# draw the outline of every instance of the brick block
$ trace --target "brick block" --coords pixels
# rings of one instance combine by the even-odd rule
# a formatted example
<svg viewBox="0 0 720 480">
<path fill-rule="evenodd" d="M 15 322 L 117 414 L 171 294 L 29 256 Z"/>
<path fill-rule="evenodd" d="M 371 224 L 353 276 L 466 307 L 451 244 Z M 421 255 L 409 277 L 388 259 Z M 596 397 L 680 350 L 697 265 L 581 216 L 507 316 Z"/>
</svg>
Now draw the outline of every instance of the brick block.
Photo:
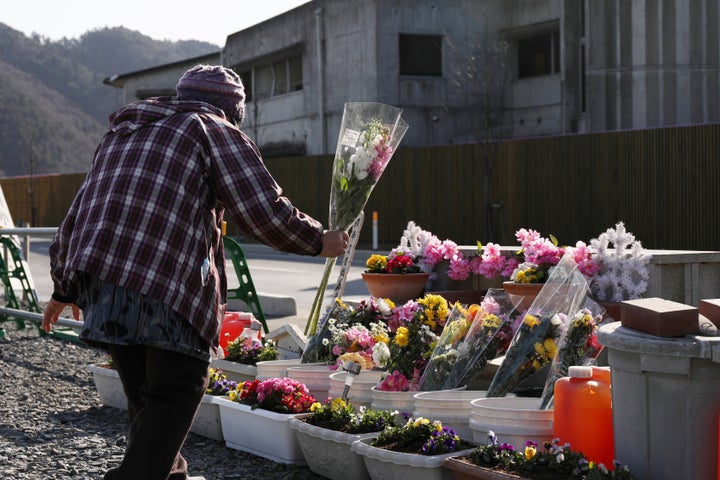
<svg viewBox="0 0 720 480">
<path fill-rule="evenodd" d="M 712 322 L 715 326 L 720 327 L 720 299 L 704 299 L 700 301 L 699 306 L 699 310 L 700 314 L 704 316 Z"/>
<path fill-rule="evenodd" d="M 676 337 L 698 333 L 699 325 L 698 318 L 698 308 L 672 301 L 654 297 L 648 298 L 624 301 L 621 304 L 621 324 L 626 327 L 661 337 Z"/>
</svg>

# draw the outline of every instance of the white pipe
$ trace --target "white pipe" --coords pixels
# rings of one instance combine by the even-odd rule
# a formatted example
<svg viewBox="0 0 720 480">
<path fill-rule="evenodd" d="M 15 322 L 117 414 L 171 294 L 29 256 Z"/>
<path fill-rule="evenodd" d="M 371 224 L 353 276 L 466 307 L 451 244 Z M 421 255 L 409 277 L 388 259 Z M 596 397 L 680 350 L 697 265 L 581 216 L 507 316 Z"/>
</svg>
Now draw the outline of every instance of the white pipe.
<svg viewBox="0 0 720 480">
<path fill-rule="evenodd" d="M 38 322 L 42 322 L 43 318 L 42 314 L 20 310 L 4 307 L 0 307 L 0 313 L 3 314 L 14 317 L 22 318 Z M 68 327 L 79 331 L 83 326 L 83 322 L 67 318 L 59 318 L 55 326 Z"/>
</svg>

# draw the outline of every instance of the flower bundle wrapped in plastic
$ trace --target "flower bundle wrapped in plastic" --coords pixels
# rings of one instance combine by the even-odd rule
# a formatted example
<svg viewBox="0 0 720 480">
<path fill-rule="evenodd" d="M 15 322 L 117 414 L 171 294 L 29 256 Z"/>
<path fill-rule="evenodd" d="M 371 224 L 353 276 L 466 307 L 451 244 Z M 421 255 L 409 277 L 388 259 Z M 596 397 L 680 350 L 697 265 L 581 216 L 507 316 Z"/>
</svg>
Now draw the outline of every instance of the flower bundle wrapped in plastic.
<svg viewBox="0 0 720 480">
<path fill-rule="evenodd" d="M 342 361 L 352 360 L 360 364 L 365 370 L 374 366 L 372 359 L 373 347 L 379 342 L 389 343 L 389 332 L 386 324 L 382 321 L 371 323 L 369 328 L 360 323 L 346 324 L 338 324 L 332 317 L 328 322 L 328 329 L 331 336 L 329 340 L 330 345 L 332 345 L 331 352 L 336 358 L 336 365 L 329 367 L 334 370 L 342 366 Z"/>
<path fill-rule="evenodd" d="M 552 363 L 541 398 L 540 409 L 552 408 L 554 395 L 554 386 L 558 378 L 569 376 L 569 366 L 587 366 L 593 364 L 603 347 L 597 340 L 597 331 L 602 319 L 602 314 L 593 314 L 592 308 L 596 311 L 603 311 L 598 305 L 588 299 L 589 306 L 577 312 L 569 322 L 565 333 L 559 343 L 558 351 Z"/>
<path fill-rule="evenodd" d="M 455 303 L 450 313 L 444 328 L 434 348 L 427 365 L 418 384 L 418 389 L 423 391 L 440 390 L 450 372 L 458 359 L 459 353 L 458 348 L 479 310 L 479 305 L 473 304 L 466 308 L 461 303 Z"/>
<path fill-rule="evenodd" d="M 508 348 L 521 318 L 505 291 L 501 289 L 490 289 L 481 303 L 465 336 L 458 346 L 458 358 L 442 384 L 439 388 L 444 390 L 458 388 L 468 384 L 473 377 L 486 368 L 489 361 L 502 355 Z"/>
<path fill-rule="evenodd" d="M 524 317 L 516 332 L 503 360 L 488 389 L 487 396 L 492 397 L 504 396 L 536 372 L 551 363 L 556 355 L 559 341 L 565 331 L 567 324 L 567 317 L 571 312 L 575 312 L 584 304 L 588 289 L 587 281 L 579 271 L 571 254 L 566 254 L 555 267 L 543 288 Z"/>
<path fill-rule="evenodd" d="M 379 342 L 374 346 L 373 357 L 375 364 L 385 369 L 388 374 L 378 386 L 380 390 L 395 391 L 412 391 L 417 390 L 419 381 L 438 338 L 443 329 L 449 313 L 447 301 L 442 296 L 429 294 L 416 301 L 412 300 L 403 305 L 393 309 L 393 315 L 388 324 L 391 336 L 389 345 Z"/>
<path fill-rule="evenodd" d="M 402 109 L 380 103 L 366 102 L 350 102 L 345 104 L 333 166 L 331 185 L 328 226 L 332 230 L 337 229 L 348 230 L 362 212 L 371 193 L 408 128 L 407 124 L 401 117 Z M 316 334 L 319 316 L 324 296 L 336 259 L 332 258 L 326 260 L 324 273 L 313 304 L 304 333 L 309 336 Z"/>
</svg>

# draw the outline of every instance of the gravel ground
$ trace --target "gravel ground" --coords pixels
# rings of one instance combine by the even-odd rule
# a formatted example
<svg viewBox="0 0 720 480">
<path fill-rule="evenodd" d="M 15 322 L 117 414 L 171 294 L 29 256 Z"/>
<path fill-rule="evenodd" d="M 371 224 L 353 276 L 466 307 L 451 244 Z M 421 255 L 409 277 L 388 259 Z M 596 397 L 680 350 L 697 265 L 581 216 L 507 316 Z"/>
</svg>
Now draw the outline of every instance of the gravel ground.
<svg viewBox="0 0 720 480">
<path fill-rule="evenodd" d="M 7 332 L 6 338 L 0 340 L 0 480 L 71 479 L 101 479 L 106 470 L 119 464 L 124 452 L 128 424 L 125 412 L 101 404 L 90 373 L 86 371 L 86 365 L 104 360 L 105 353 L 77 343 L 39 334 L 33 322 L 26 320 L 27 328 L 19 328 L 13 321 L 0 324 Z M 182 453 L 188 461 L 191 475 L 203 475 L 209 480 L 238 479 L 291 480 L 311 480 L 325 478 L 314 474 L 306 467 L 288 466 L 228 448 L 224 444 L 190 433 Z"/>
</svg>

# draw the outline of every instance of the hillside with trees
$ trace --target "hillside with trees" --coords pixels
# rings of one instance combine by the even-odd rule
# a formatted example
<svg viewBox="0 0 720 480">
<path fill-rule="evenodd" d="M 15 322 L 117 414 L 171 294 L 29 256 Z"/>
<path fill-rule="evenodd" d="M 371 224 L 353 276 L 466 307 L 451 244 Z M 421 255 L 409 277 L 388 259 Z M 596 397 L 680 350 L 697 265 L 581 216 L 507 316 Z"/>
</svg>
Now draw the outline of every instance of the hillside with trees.
<svg viewBox="0 0 720 480">
<path fill-rule="evenodd" d="M 29 37 L 0 22 L 0 136 L 0 177 L 54 173 L 82 173 L 88 170 L 94 150 L 106 127 L 107 117 L 118 105 L 116 89 L 102 83 L 104 78 L 218 51 L 220 47 L 205 42 L 193 41 L 158 41 L 138 32 L 119 27 L 90 31 L 79 38 L 50 41 L 37 35 Z"/>
</svg>

